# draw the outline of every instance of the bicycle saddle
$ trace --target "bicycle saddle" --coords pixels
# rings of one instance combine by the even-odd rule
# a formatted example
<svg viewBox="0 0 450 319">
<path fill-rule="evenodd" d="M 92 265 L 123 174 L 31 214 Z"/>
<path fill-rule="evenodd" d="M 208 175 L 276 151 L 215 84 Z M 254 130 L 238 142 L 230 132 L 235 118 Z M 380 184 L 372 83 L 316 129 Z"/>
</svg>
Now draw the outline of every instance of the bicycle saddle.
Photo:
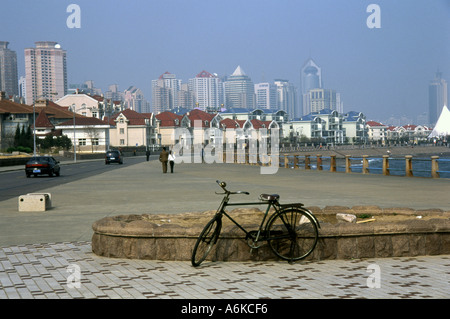
<svg viewBox="0 0 450 319">
<path fill-rule="evenodd" d="M 262 200 L 270 201 L 277 200 L 281 197 L 277 194 L 261 194 L 260 197 L 261 201 Z"/>
</svg>

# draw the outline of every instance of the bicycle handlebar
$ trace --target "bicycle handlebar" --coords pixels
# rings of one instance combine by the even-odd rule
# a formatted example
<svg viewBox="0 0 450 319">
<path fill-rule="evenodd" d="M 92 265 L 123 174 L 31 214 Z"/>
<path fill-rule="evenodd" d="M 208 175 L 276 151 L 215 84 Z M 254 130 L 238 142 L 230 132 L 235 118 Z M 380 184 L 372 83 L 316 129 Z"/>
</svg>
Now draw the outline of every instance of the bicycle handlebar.
<svg viewBox="0 0 450 319">
<path fill-rule="evenodd" d="M 224 193 L 231 194 L 243 194 L 247 195 L 251 194 L 249 192 L 241 191 L 232 192 L 227 190 L 225 187 L 226 187 L 226 183 L 222 181 L 216 180 L 217 184 L 226 192 Z"/>
</svg>

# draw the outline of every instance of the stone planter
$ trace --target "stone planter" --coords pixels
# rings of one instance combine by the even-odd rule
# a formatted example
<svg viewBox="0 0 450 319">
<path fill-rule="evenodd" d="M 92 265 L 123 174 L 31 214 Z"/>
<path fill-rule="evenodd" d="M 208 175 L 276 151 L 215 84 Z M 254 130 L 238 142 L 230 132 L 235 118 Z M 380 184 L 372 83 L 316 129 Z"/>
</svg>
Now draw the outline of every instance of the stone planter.
<svg viewBox="0 0 450 319">
<path fill-rule="evenodd" d="M 342 259 L 450 254 L 450 212 L 424 211 L 418 212 L 408 209 L 382 209 L 371 206 L 348 208 L 344 207 L 310 208 L 320 220 L 319 241 L 314 251 L 306 260 Z M 198 236 L 206 223 L 210 220 L 215 212 L 191 213 L 175 215 L 123 215 L 104 218 L 93 223 L 92 249 L 95 254 L 107 257 L 161 260 L 190 260 L 193 248 Z M 234 261 L 248 261 L 276 260 L 275 256 L 266 243 L 258 249 L 251 250 L 245 241 L 242 231 L 232 224 L 225 223 L 225 218 L 220 238 L 214 249 L 209 256 L 209 260 Z M 256 229 L 262 214 L 258 209 L 236 209 L 230 213 L 238 221 L 251 229 Z M 374 213 L 377 221 L 359 224 L 334 221 L 336 212 L 344 213 L 369 212 Z M 378 221 L 380 214 L 409 217 L 397 220 Z"/>
</svg>

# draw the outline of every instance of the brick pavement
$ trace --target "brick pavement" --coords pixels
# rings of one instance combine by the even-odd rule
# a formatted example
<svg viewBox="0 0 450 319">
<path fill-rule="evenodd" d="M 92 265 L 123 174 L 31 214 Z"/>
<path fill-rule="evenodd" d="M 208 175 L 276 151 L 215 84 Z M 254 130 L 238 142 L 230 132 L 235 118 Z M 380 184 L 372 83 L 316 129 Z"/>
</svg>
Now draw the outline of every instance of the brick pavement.
<svg viewBox="0 0 450 319">
<path fill-rule="evenodd" d="M 272 299 L 363 298 L 402 299 L 406 298 L 431 299 L 446 299 L 450 297 L 450 255 L 347 260 L 329 260 L 317 262 L 300 262 L 293 264 L 282 262 L 206 262 L 197 268 L 192 267 L 189 262 L 181 261 L 133 260 L 100 257 L 92 253 L 90 242 L 66 242 L 64 243 L 19 245 L 0 248 L 0 299 L 98 299 L 255 299 L 268 298 Z M 80 268 L 80 277 L 69 271 L 74 265 Z M 379 282 L 374 278 L 375 274 L 371 268 L 379 267 Z"/>
</svg>

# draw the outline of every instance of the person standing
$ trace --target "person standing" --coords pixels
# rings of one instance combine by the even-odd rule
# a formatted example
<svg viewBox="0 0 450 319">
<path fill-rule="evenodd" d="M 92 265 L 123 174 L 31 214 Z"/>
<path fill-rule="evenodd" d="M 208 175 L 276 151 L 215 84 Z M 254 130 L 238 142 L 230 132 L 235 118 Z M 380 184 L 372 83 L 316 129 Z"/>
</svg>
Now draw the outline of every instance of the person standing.
<svg viewBox="0 0 450 319">
<path fill-rule="evenodd" d="M 147 148 L 146 155 L 146 160 L 149 161 L 150 154 L 150 150 L 148 149 Z"/>
<path fill-rule="evenodd" d="M 169 156 L 168 152 L 167 152 L 165 147 L 164 146 L 160 154 L 159 159 L 162 164 L 162 167 L 163 173 L 167 173 L 168 156 Z"/>
<path fill-rule="evenodd" d="M 173 173 L 174 163 L 175 159 L 175 155 L 171 152 L 173 151 L 169 151 L 168 161 L 169 161 L 171 173 Z"/>
</svg>

